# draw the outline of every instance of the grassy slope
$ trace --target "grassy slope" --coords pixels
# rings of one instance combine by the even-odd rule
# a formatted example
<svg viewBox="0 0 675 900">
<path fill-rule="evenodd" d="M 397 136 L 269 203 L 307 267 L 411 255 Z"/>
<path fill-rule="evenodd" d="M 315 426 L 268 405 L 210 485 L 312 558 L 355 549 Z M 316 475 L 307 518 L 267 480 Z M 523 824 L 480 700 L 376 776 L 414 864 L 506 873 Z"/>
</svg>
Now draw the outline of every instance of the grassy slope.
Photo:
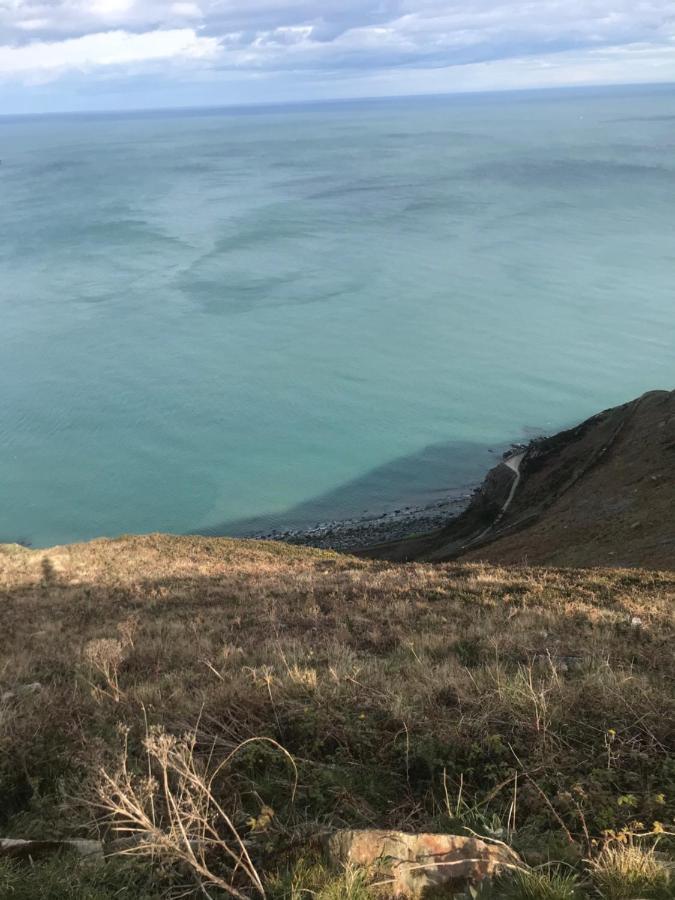
<svg viewBox="0 0 675 900">
<path fill-rule="evenodd" d="M 366 556 L 396 560 L 444 560 L 485 561 L 500 565 L 603 566 L 675 570 L 675 391 L 653 391 L 627 404 L 603 412 L 565 432 L 533 442 L 521 466 L 521 480 L 504 516 L 499 515 L 511 491 L 514 474 L 501 464 L 491 471 L 467 510 L 438 532 L 381 545 L 361 553 Z"/>
<path fill-rule="evenodd" d="M 0 703 L 0 833 L 16 837 L 97 836 L 87 801 L 94 796 L 101 766 L 113 771 L 120 758 L 119 724 L 128 726 L 131 766 L 142 769 L 145 720 L 179 734 L 199 722 L 201 750 L 215 748 L 216 759 L 239 741 L 258 734 L 275 738 L 297 759 L 299 788 L 292 802 L 287 765 L 274 753 L 258 749 L 242 754 L 222 791 L 237 823 L 258 814 L 264 801 L 277 811 L 268 843 L 295 841 L 318 824 L 443 829 L 504 827 L 516 796 L 514 844 L 533 858 L 569 856 L 589 848 L 586 843 L 608 829 L 650 829 L 655 820 L 672 829 L 675 794 L 673 673 L 673 573 L 612 570 L 509 569 L 470 564 L 398 565 L 273 544 L 215 539 L 146 536 L 35 551 L 0 547 L 0 693 L 36 681 L 43 691 Z M 92 639 L 115 639 L 122 647 L 117 699 L 92 660 Z"/>
<path fill-rule="evenodd" d="M 555 449 L 556 437 L 547 441 L 553 448 L 526 468 L 523 489 L 518 491 L 512 507 L 502 524 L 506 534 L 488 546 L 466 553 L 465 559 L 486 560 L 504 565 L 527 561 L 537 564 L 582 566 L 596 565 L 675 569 L 675 392 L 654 391 L 625 406 L 610 410 L 593 420 L 593 426 L 561 450 Z M 518 522 L 537 510 L 542 498 L 560 493 L 527 528 L 516 527 Z M 566 489 L 565 480 L 572 485 Z"/>
</svg>

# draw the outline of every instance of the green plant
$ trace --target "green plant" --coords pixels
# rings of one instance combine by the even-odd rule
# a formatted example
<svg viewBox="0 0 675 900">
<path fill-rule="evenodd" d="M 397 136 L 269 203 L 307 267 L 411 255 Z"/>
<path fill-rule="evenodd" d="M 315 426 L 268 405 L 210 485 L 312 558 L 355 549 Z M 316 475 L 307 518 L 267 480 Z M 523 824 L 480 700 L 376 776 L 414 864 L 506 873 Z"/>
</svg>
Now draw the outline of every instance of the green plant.
<svg viewBox="0 0 675 900">
<path fill-rule="evenodd" d="M 543 867 L 529 870 L 518 870 L 508 875 L 502 876 L 496 883 L 491 893 L 495 900 L 542 900 L 576 900 L 582 896 L 579 886 L 578 875 L 572 870 L 565 869 L 561 867 Z"/>
<path fill-rule="evenodd" d="M 91 814 L 101 771 L 118 775 L 118 724 L 130 729 L 128 769 L 133 776 L 147 774 L 146 724 L 180 736 L 200 722 L 195 764 L 200 777 L 252 735 L 267 735 L 292 754 L 298 768 L 297 793 L 292 795 L 289 762 L 272 744 L 248 743 L 213 785 L 214 800 L 233 818 L 267 891 L 270 874 L 284 864 L 288 841 L 333 826 L 479 834 L 510 843 L 531 866 L 554 860 L 576 866 L 603 833 L 670 826 L 675 817 L 675 762 L 673 758 L 673 608 L 675 585 L 672 573 L 512 568 L 467 564 L 389 564 L 275 544 L 153 535 L 36 551 L 0 551 L 0 819 L 3 837 L 44 838 L 105 836 Z M 220 878 L 232 875 L 231 859 L 213 847 L 206 862 Z M 623 628 L 628 616 L 641 616 L 643 628 Z M 44 581 L 46 555 L 59 577 Z M 188 880 L 183 862 L 173 862 L 177 879 Z M 22 693 L 22 686 L 40 682 L 39 693 Z M 165 814 L 158 823 L 161 834 L 170 831 Z M 236 887 L 251 888 L 238 869 Z M 275 809 L 268 828 L 263 805 Z M 170 788 L 178 788 L 178 773 L 171 773 Z M 663 834 L 658 850 L 671 850 Z M 222 818 L 217 833 L 227 836 Z"/>
<path fill-rule="evenodd" d="M 368 888 L 366 872 L 354 866 L 346 866 L 340 873 L 330 869 L 320 860 L 308 858 L 300 858 L 291 869 L 276 874 L 268 882 L 268 896 L 273 900 L 372 900 L 372 895 Z"/>
<path fill-rule="evenodd" d="M 0 859 L 0 897 L 7 900 L 159 900 L 167 895 L 168 885 L 154 869 L 146 865 L 140 866 L 124 860 L 111 860 L 103 864 L 83 863 L 63 855 L 30 865 Z"/>
</svg>

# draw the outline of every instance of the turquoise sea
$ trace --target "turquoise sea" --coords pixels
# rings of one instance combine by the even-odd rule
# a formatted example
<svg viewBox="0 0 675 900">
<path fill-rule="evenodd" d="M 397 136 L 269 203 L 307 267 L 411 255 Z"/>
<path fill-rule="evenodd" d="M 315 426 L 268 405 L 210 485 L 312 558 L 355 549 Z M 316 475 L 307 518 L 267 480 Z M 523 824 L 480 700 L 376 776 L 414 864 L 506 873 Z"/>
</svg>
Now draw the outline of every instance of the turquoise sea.
<svg viewBox="0 0 675 900">
<path fill-rule="evenodd" d="M 0 119 L 0 540 L 24 540 L 40 546 L 99 536 L 148 531 L 234 533 L 303 525 L 427 502 L 474 485 L 506 443 L 555 430 L 653 388 L 672 388 L 675 381 L 675 88 L 662 87 L 385 100 L 281 108 Z"/>
</svg>

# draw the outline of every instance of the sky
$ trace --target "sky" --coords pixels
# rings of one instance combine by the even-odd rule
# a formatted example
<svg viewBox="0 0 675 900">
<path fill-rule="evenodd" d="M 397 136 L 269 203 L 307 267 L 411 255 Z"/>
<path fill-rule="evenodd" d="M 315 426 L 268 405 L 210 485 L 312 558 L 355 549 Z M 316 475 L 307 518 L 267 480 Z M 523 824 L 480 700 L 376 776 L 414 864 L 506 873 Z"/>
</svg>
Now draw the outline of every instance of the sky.
<svg viewBox="0 0 675 900">
<path fill-rule="evenodd" d="M 675 0 L 175 0 L 0 0 L 0 114 L 249 104 L 397 95 L 584 85 L 675 82 Z"/>
</svg>

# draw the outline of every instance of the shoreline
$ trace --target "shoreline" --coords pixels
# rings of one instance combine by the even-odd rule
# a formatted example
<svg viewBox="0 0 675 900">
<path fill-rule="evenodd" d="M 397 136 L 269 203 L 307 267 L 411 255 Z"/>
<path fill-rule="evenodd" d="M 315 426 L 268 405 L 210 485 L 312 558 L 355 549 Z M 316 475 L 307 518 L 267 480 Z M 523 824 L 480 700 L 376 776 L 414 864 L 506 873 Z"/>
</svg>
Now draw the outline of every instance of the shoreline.
<svg viewBox="0 0 675 900">
<path fill-rule="evenodd" d="M 467 509 L 473 498 L 481 489 L 484 480 L 458 493 L 425 505 L 407 506 L 391 511 L 342 520 L 328 520 L 303 529 L 280 529 L 266 530 L 246 535 L 249 539 L 276 541 L 302 546 L 346 552 L 358 552 L 382 544 L 429 535 L 445 527 Z M 501 452 L 496 466 L 505 465 L 516 474 L 513 489 L 505 510 L 520 480 L 520 464 L 530 444 L 513 442 L 509 448 Z"/>
<path fill-rule="evenodd" d="M 443 527 L 466 509 L 477 487 L 467 493 L 445 499 L 423 506 L 408 506 L 389 512 L 343 520 L 335 520 L 319 523 L 306 529 L 273 530 L 248 535 L 249 539 L 277 541 L 296 545 L 343 551 L 357 551 L 382 543 L 430 533 Z"/>
<path fill-rule="evenodd" d="M 378 513 L 369 512 L 352 518 L 342 519 L 330 519 L 300 528 L 280 528 L 256 530 L 238 533 L 197 531 L 187 533 L 213 537 L 219 536 L 250 540 L 273 541 L 343 552 L 358 552 L 383 544 L 429 535 L 445 527 L 465 511 L 484 483 L 482 479 L 474 484 L 466 484 L 461 488 L 449 489 L 446 495 L 429 503 L 408 505 Z M 496 465 L 505 464 L 512 468 L 512 459 L 520 454 L 530 445 L 513 442 L 507 449 L 494 451 Z M 21 537 L 7 541 L 0 538 L 0 545 L 17 544 L 28 549 L 37 549 L 29 539 Z M 97 539 L 93 537 L 81 541 Z"/>
</svg>

